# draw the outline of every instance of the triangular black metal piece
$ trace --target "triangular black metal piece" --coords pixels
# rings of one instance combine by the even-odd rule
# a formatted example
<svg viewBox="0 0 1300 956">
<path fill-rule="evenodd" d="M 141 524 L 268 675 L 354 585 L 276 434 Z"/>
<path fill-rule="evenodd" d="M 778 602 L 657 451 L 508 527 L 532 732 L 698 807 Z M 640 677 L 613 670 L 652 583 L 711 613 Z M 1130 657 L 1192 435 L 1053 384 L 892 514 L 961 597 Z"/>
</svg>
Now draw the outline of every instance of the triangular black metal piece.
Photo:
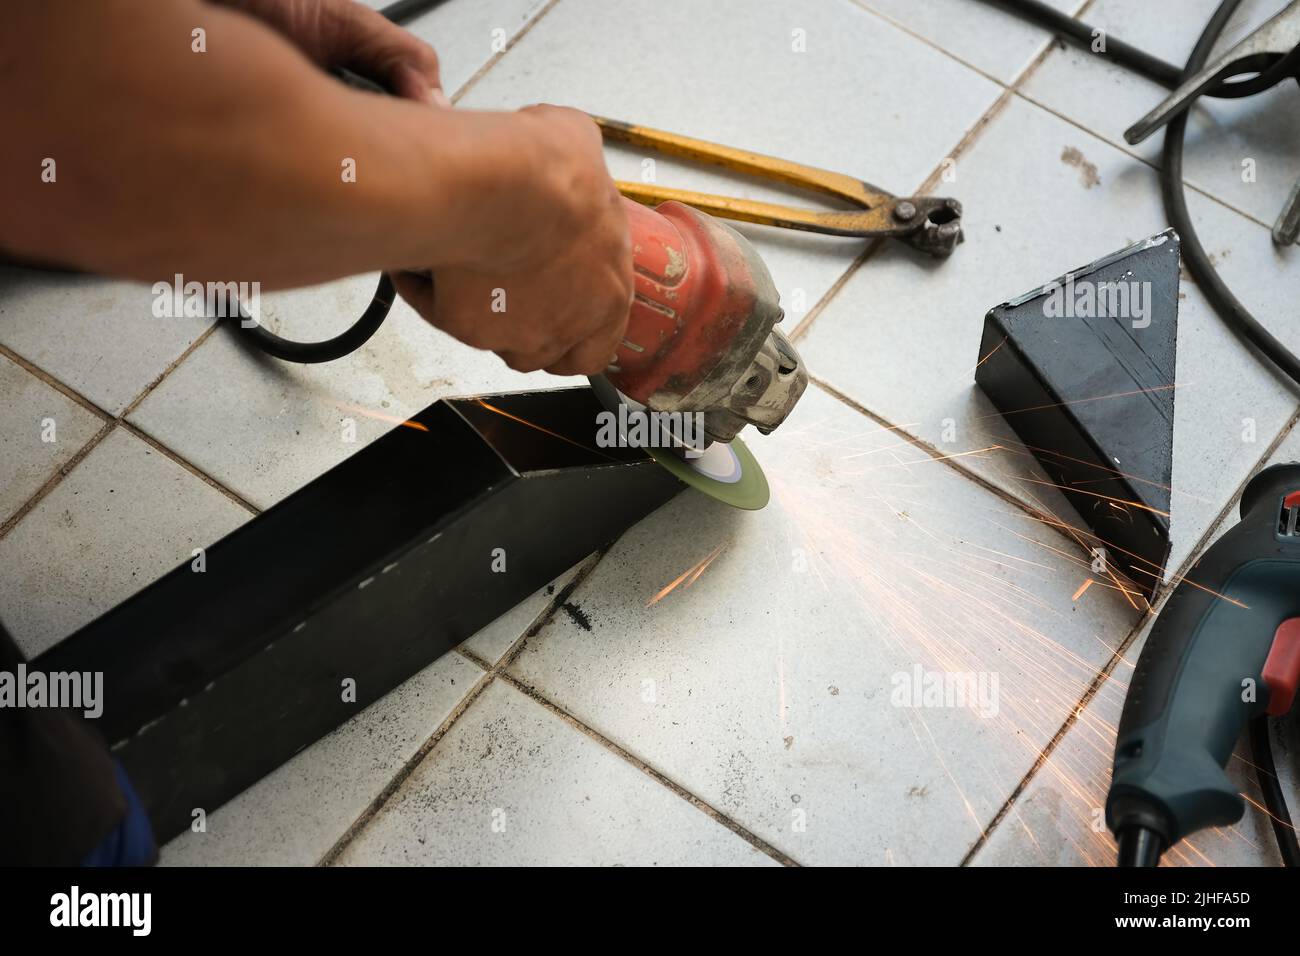
<svg viewBox="0 0 1300 956">
<path fill-rule="evenodd" d="M 1034 455 L 1088 524 L 1107 557 L 1148 595 L 1162 578 L 1169 547 L 1179 282 L 1179 238 L 1171 228 L 992 309 L 986 316 L 976 380 L 1022 442 Z"/>
</svg>

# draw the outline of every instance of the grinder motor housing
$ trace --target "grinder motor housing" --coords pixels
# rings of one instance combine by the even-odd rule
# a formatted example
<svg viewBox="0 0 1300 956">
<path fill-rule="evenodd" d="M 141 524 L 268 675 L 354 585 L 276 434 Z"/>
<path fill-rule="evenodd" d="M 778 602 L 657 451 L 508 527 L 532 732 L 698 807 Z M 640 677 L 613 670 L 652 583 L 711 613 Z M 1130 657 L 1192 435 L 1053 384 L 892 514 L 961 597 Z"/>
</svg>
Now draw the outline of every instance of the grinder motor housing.
<svg viewBox="0 0 1300 956">
<path fill-rule="evenodd" d="M 605 377 L 623 394 L 656 412 L 701 413 L 707 439 L 729 443 L 747 423 L 767 434 L 784 420 L 807 386 L 807 374 L 795 349 L 775 326 L 783 316 L 776 289 L 765 265 L 750 244 L 731 227 L 682 203 L 671 201 L 652 209 L 625 199 L 634 254 L 635 295 L 625 336 Z"/>
</svg>

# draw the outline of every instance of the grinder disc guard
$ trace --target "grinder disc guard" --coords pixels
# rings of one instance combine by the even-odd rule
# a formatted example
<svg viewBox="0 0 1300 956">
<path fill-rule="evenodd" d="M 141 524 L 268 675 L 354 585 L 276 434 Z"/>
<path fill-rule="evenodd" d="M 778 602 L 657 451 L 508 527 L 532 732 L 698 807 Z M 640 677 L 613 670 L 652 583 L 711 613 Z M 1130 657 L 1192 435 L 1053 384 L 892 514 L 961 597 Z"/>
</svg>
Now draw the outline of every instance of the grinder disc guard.
<svg viewBox="0 0 1300 956">
<path fill-rule="evenodd" d="M 644 451 L 683 482 L 730 506 L 745 510 L 760 510 L 769 502 L 770 491 L 765 475 L 752 454 L 738 437 L 727 443 L 713 441 L 702 453 L 688 457 L 679 449 L 664 447 L 642 447 Z M 632 412 L 644 411 L 643 406 L 625 396 L 603 377 L 591 377 L 589 381 L 598 398 L 607 409 L 616 415 L 622 407 Z"/>
</svg>

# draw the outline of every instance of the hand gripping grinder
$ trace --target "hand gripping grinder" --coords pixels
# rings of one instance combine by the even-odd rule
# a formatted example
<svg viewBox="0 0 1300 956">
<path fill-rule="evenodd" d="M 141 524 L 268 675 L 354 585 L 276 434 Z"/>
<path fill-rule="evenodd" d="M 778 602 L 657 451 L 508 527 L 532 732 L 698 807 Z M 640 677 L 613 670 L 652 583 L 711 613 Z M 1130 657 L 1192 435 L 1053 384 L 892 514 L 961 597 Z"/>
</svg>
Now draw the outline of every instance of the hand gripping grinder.
<svg viewBox="0 0 1300 956">
<path fill-rule="evenodd" d="M 776 288 L 766 267 L 752 246 L 731 227 L 680 202 L 668 201 L 652 209 L 625 199 L 634 255 L 635 295 L 625 336 L 604 376 L 591 380 L 604 405 L 626 422 L 626 414 L 656 413 L 674 428 L 672 440 L 650 444 L 644 449 L 683 480 L 731 505 L 752 510 L 763 507 L 769 498 L 766 479 L 737 434 L 749 423 L 766 435 L 785 420 L 807 387 L 807 373 L 795 349 L 776 326 L 783 317 Z"/>
</svg>

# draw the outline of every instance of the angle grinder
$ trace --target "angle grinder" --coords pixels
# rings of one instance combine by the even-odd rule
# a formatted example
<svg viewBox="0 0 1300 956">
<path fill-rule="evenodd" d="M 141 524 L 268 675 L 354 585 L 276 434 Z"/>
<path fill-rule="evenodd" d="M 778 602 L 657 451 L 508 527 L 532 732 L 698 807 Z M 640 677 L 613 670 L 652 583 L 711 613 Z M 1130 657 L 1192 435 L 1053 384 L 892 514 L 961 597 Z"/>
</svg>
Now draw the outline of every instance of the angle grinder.
<svg viewBox="0 0 1300 956">
<path fill-rule="evenodd" d="M 647 432 L 670 437 L 644 446 L 645 451 L 687 483 L 732 506 L 752 510 L 762 508 L 770 497 L 766 478 L 738 434 L 749 423 L 766 435 L 785 420 L 807 387 L 808 375 L 797 352 L 777 326 L 783 316 L 777 291 L 765 264 L 747 240 L 725 223 L 677 201 L 665 202 L 652 209 L 625 198 L 632 240 L 635 272 L 635 296 L 623 341 L 605 374 L 590 380 L 605 407 L 619 414 L 620 423 L 640 415 L 656 415 L 666 426 Z"/>
</svg>

